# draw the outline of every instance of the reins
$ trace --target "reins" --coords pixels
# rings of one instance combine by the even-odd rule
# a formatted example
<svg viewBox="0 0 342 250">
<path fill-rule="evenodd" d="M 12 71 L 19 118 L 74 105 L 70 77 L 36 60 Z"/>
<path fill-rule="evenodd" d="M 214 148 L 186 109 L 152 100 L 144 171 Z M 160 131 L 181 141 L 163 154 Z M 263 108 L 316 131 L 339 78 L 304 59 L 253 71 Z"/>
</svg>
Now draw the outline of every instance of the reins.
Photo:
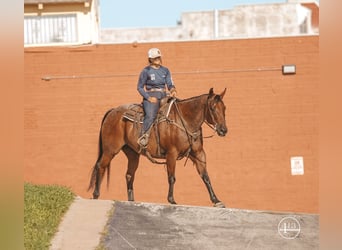
<svg viewBox="0 0 342 250">
<path fill-rule="evenodd" d="M 157 121 L 161 122 L 165 121 L 176 126 L 185 132 L 187 136 L 189 144 L 189 148 L 187 149 L 186 153 L 176 159 L 179 160 L 186 156 L 186 160 L 184 164 L 184 166 L 185 166 L 189 158 L 190 153 L 193 143 L 193 138 L 197 139 L 198 133 L 199 132 L 190 132 L 188 128 L 186 127 L 186 123 L 183 117 L 176 101 L 171 102 L 175 107 L 177 113 L 180 119 L 181 123 L 181 125 L 176 122 L 175 121 L 168 118 L 168 114 L 164 119 Z M 214 132 L 212 135 L 203 137 L 201 138 L 211 138 L 215 135 L 216 131 L 216 125 L 218 124 L 213 125 L 209 123 L 206 119 L 207 114 L 208 110 L 212 120 L 214 121 L 213 116 L 209 109 L 210 109 L 209 104 L 209 98 L 206 103 L 206 107 L 204 115 L 201 124 L 206 123 Z M 152 163 L 159 164 L 166 164 L 166 162 L 162 162 L 158 161 L 152 157 L 148 151 L 148 150 L 144 149 L 145 153 L 147 157 Z M 204 162 L 199 159 L 197 159 L 198 161 L 202 162 Z M 169 114 L 170 110 L 170 107 L 167 113 Z"/>
<path fill-rule="evenodd" d="M 214 137 L 216 133 L 216 127 L 215 127 L 209 123 L 205 120 L 204 119 L 204 123 L 215 132 L 211 135 L 209 136 L 203 136 L 204 139 L 206 139 Z"/>
<path fill-rule="evenodd" d="M 186 128 L 185 123 L 182 116 L 177 104 L 177 102 L 173 103 L 175 104 L 176 110 L 179 116 L 182 123 L 182 125 L 187 135 L 190 147 L 189 148 L 186 154 L 187 157 L 185 162 L 184 165 L 185 166 L 189 157 L 192 145 L 192 138 L 194 133 L 189 134 L 189 130 Z M 212 138 L 215 134 L 217 129 L 216 128 L 217 123 L 215 123 L 215 126 L 211 125 L 206 119 L 206 117 L 209 107 L 209 99 L 208 99 L 206 104 L 205 115 L 204 113 L 202 124 L 205 123 L 215 132 L 210 136 L 205 136 L 207 137 L 202 136 L 202 138 Z M 211 113 L 209 109 L 209 113 L 213 121 L 214 121 L 212 113 Z M 198 161 L 202 162 L 204 162 L 199 159 L 197 159 Z M 178 123 L 173 123 L 176 124 Z"/>
<path fill-rule="evenodd" d="M 191 135 L 189 133 L 188 129 L 186 128 L 184 120 L 180 112 L 177 102 L 174 103 L 174 104 L 176 108 L 176 110 L 178 114 L 181 121 L 183 127 L 187 135 L 190 146 L 191 149 L 192 144 Z"/>
<path fill-rule="evenodd" d="M 175 100 L 171 102 L 171 105 L 174 104 L 176 108 L 177 113 L 180 118 L 182 125 L 182 126 L 172 120 L 171 121 L 168 117 L 168 115 L 170 111 L 170 107 L 167 112 L 166 118 L 158 121 L 158 123 L 161 122 L 166 121 L 176 126 L 186 132 L 187 138 L 188 136 L 189 145 L 190 145 L 186 153 L 180 157 L 177 158 L 177 160 L 179 160 L 183 158 L 185 155 L 187 158 L 185 163 L 186 165 L 187 160 L 188 160 L 192 145 L 192 141 L 191 137 L 194 137 L 194 134 L 196 134 L 196 133 L 192 133 L 192 135 L 190 135 L 188 130 L 185 125 L 185 123 L 182 116 L 180 112 L 177 104 Z M 158 161 L 152 157 L 148 151 L 149 150 L 143 149 L 147 157 L 152 163 L 159 164 L 166 164 L 165 160 L 164 162 Z"/>
</svg>

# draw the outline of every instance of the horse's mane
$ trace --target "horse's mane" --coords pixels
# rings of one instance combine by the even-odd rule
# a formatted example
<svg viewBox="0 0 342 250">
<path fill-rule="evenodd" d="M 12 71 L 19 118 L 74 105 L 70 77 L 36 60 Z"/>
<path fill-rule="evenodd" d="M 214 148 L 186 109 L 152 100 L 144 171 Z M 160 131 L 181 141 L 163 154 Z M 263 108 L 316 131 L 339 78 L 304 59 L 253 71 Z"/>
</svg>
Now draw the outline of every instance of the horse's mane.
<svg viewBox="0 0 342 250">
<path fill-rule="evenodd" d="M 186 102 L 191 101 L 198 98 L 206 96 L 208 96 L 208 94 L 203 94 L 201 95 L 192 97 L 184 99 L 177 99 L 177 102 L 183 103 Z"/>
</svg>

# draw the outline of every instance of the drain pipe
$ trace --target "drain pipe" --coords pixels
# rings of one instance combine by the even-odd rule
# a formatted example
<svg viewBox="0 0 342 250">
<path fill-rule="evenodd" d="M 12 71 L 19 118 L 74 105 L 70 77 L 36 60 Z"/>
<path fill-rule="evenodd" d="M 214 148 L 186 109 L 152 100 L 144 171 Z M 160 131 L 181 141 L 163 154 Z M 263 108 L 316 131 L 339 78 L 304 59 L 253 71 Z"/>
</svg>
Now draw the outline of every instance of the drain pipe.
<svg viewBox="0 0 342 250">
<path fill-rule="evenodd" d="M 214 39 L 217 39 L 219 36 L 219 11 L 216 9 L 214 9 Z"/>
</svg>

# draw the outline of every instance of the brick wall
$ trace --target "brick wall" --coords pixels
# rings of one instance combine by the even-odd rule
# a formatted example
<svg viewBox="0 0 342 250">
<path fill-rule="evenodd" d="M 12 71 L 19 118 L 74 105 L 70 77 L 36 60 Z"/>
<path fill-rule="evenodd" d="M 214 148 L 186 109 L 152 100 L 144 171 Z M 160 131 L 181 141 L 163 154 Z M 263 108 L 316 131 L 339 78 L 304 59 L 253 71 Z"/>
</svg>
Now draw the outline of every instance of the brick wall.
<svg viewBox="0 0 342 250">
<path fill-rule="evenodd" d="M 136 90 L 138 75 L 147 62 L 146 54 L 150 47 L 159 47 L 163 54 L 163 62 L 171 71 L 181 99 L 207 93 L 211 86 L 219 94 L 226 86 L 228 90 L 224 100 L 227 107 L 226 116 L 229 133 L 223 138 L 217 136 L 204 140 L 209 174 L 218 197 L 230 207 L 238 208 L 318 213 L 318 205 L 318 36 L 300 37 L 183 42 L 101 45 L 74 47 L 46 47 L 25 49 L 25 108 L 24 112 L 25 154 L 24 181 L 42 184 L 58 184 L 67 186 L 83 197 L 91 197 L 91 192 L 86 192 L 91 170 L 97 158 L 98 133 L 103 115 L 110 108 L 123 104 L 142 101 Z M 168 188 L 166 169 L 159 165 L 154 165 L 142 156 L 135 180 L 135 199 L 141 201 L 165 203 Z M 178 162 L 176 173 L 175 199 L 179 204 L 211 205 L 207 192 L 192 163 L 183 159 Z M 108 191 L 104 182 L 100 198 L 126 200 L 125 175 L 127 160 L 121 152 L 111 163 L 111 181 Z M 304 156 L 304 175 L 296 176 L 291 175 L 290 156 Z M 283 76 L 281 71 L 282 64 L 296 64 L 298 74 Z M 204 125 L 204 135 L 212 135 L 211 131 Z M 50 81 L 41 80 L 50 76 Z"/>
</svg>

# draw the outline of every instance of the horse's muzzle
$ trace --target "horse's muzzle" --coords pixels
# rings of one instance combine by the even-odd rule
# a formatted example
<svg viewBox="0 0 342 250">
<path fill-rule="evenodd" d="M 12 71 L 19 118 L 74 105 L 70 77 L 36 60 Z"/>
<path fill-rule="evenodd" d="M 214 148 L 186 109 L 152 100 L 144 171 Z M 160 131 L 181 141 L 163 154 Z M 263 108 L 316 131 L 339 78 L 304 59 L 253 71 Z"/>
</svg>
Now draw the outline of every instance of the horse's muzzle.
<svg viewBox="0 0 342 250">
<path fill-rule="evenodd" d="M 216 130 L 218 135 L 222 137 L 226 135 L 228 131 L 228 129 L 224 126 L 218 126 Z"/>
</svg>

